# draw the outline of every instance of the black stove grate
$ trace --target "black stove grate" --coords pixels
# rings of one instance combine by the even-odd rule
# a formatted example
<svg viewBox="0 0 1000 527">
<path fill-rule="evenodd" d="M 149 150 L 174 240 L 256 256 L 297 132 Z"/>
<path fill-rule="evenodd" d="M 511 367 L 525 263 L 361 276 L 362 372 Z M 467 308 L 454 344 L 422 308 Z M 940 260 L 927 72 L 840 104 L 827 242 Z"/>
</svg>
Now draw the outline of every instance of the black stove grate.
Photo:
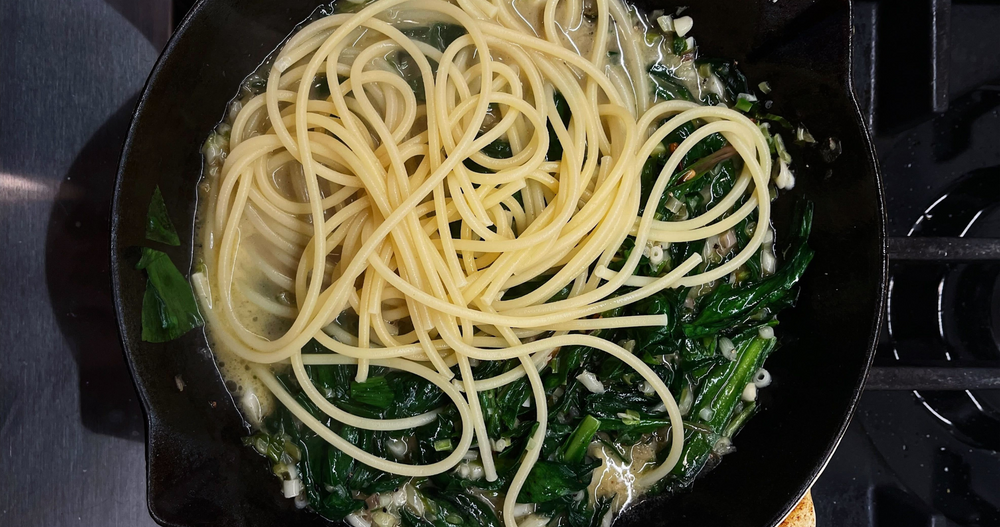
<svg viewBox="0 0 1000 527">
<path fill-rule="evenodd" d="M 869 390 L 943 390 L 954 391 L 1000 389 L 1000 360 L 977 361 L 972 363 L 945 359 L 937 361 L 924 361 L 917 365 L 913 361 L 897 360 L 895 364 L 872 367 L 866 387 Z M 888 242 L 888 257 L 896 266 L 911 262 L 949 264 L 961 264 L 981 262 L 1000 262 L 1000 238 L 922 237 L 889 237 Z"/>
<path fill-rule="evenodd" d="M 872 130 L 884 177 L 889 232 L 890 288 L 883 333 L 856 418 L 814 490 L 820 525 L 879 527 L 914 526 L 1000 526 L 1000 352 L 1000 196 L 1000 26 L 1000 2 L 945 0 L 881 0 L 854 3 L 854 80 L 857 97 Z"/>
</svg>

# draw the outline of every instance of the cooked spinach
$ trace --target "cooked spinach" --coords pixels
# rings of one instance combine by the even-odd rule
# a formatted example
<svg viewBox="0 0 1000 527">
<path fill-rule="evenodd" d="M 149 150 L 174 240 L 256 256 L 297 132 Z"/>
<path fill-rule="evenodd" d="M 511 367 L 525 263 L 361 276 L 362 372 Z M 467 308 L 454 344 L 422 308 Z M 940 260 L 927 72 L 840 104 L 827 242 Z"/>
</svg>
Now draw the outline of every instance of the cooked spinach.
<svg viewBox="0 0 1000 527">
<path fill-rule="evenodd" d="M 746 324 L 750 316 L 763 310 L 773 311 L 793 304 L 797 293 L 795 287 L 815 253 L 807 246 L 807 239 L 811 228 L 813 208 L 811 202 L 800 206 L 795 225 L 794 244 L 791 250 L 791 258 L 772 276 L 759 282 L 746 285 L 733 285 L 727 282 L 721 284 L 712 292 L 704 297 L 700 311 L 692 321 L 683 325 L 684 333 L 689 337 L 697 337 L 740 328 Z"/>
<path fill-rule="evenodd" d="M 178 338 L 192 329 L 202 326 L 204 322 L 200 313 L 190 285 L 170 259 L 166 253 L 149 248 L 143 248 L 141 258 L 135 268 L 145 270 L 147 275 L 147 285 L 142 304 L 142 340 L 155 343 L 164 342 Z"/>
<path fill-rule="evenodd" d="M 656 97 L 665 100 L 680 100 L 689 101 L 693 100 L 693 96 L 671 69 L 662 64 L 657 62 L 652 65 L 649 70 L 649 74 L 653 80 L 653 87 Z M 682 42 L 684 39 L 677 39 Z"/>
<path fill-rule="evenodd" d="M 588 447 L 601 425 L 600 421 L 590 415 L 586 415 L 583 419 L 572 433 L 560 450 L 560 456 L 563 461 L 569 464 L 573 464 L 580 463 L 584 458 Z"/>
<path fill-rule="evenodd" d="M 491 437 L 498 438 L 509 435 L 517 427 L 519 415 L 531 409 L 522 405 L 529 400 L 530 389 L 526 378 L 522 378 L 500 388 L 480 392 L 480 400 L 488 431 Z"/>
<path fill-rule="evenodd" d="M 732 60 L 714 59 L 697 59 L 696 64 L 701 67 L 706 67 L 710 72 L 715 74 L 723 84 L 726 102 L 731 104 L 736 102 L 739 93 L 752 93 L 748 80 L 742 72 L 738 69 L 736 61 Z"/>
<path fill-rule="evenodd" d="M 483 498 L 501 497 L 520 466 L 527 446 L 541 440 L 541 452 L 516 501 L 536 504 L 536 514 L 568 527 L 599 527 L 611 508 L 611 497 L 582 497 L 601 461 L 590 454 L 595 443 L 614 449 L 624 461 L 632 455 L 627 447 L 667 436 L 671 422 L 659 397 L 637 372 L 618 359 L 586 346 L 565 346 L 540 370 L 549 416 L 544 437 L 537 437 L 536 406 L 527 377 L 477 394 L 491 444 L 473 444 L 474 450 L 491 450 L 499 478 L 487 482 L 474 455 L 464 461 L 462 468 L 425 478 L 403 478 L 384 473 L 355 460 L 317 436 L 281 406 L 247 442 L 275 465 L 295 465 L 310 505 L 323 516 L 337 521 L 366 506 L 362 498 L 375 493 L 391 493 L 405 484 L 422 506 L 420 515 L 408 505 L 399 507 L 400 522 L 407 527 L 501 527 L 495 511 Z M 664 326 L 598 330 L 591 334 L 623 346 L 644 362 L 688 408 L 684 425 L 685 442 L 680 463 L 658 487 L 684 488 L 716 462 L 718 447 L 732 438 L 757 411 L 756 402 L 744 402 L 740 396 L 777 345 L 765 327 L 775 326 L 777 312 L 795 302 L 799 280 L 814 254 L 807 244 L 812 222 L 812 205 L 801 205 L 779 267 L 770 277 L 761 267 L 761 249 L 729 277 L 707 287 L 667 289 L 599 317 L 664 314 L 668 321 Z M 430 422 L 414 429 L 389 432 L 357 429 L 328 419 L 307 396 L 290 373 L 277 377 L 299 403 L 347 441 L 368 452 L 405 463 L 428 464 L 447 458 L 459 443 L 463 430 L 459 413 L 436 385 L 414 374 L 372 366 L 366 382 L 356 382 L 356 365 L 309 365 L 306 373 L 324 398 L 346 412 L 373 419 L 393 419 L 435 412 Z M 654 213 L 657 220 L 677 220 L 704 214 L 732 190 L 742 169 L 742 160 L 721 133 L 705 137 L 691 148 L 668 178 Z M 642 168 L 638 179 L 643 208 L 671 153 L 706 122 L 692 120 L 667 135 Z M 703 253 L 704 241 L 664 245 L 662 262 L 642 255 L 636 274 L 660 277 L 692 254 Z M 718 76 L 724 88 L 723 101 L 732 104 L 740 94 L 752 91 L 733 61 L 699 60 L 699 66 Z M 656 63 L 648 70 L 657 99 L 697 100 L 671 68 Z M 463 27 L 444 23 L 402 30 L 406 35 L 442 51 L 466 33 Z M 425 96 L 421 76 L 411 56 L 399 50 L 389 60 L 422 101 Z M 471 376 L 480 381 L 520 367 L 518 359 L 474 363 Z M 753 213 L 734 227 L 736 242 L 732 255 L 748 244 L 758 219 Z M 523 297 L 551 278 L 545 274 L 505 290 L 504 301 Z M 483 148 L 480 154 L 497 160 L 514 155 L 506 137 L 500 137 Z M 629 236 L 608 266 L 617 270 L 638 248 Z M 554 91 L 552 103 L 563 125 L 569 125 L 572 113 L 564 96 Z M 550 119 L 547 160 L 560 160 L 564 151 Z M 348 308 L 336 320 L 346 331 L 357 331 L 358 316 Z M 746 115 L 781 126 L 782 118 L 764 113 L 757 104 Z M 330 353 L 314 340 L 303 347 L 303 353 Z M 477 173 L 493 172 L 468 158 L 463 165 Z M 567 298 L 570 286 L 552 294 L 549 303 Z M 722 263 L 716 258 L 703 264 L 702 270 Z M 500 117 L 500 106 L 492 105 L 491 117 Z M 668 450 L 661 446 L 657 454 L 662 460 Z M 744 204 L 745 196 L 727 215 Z"/>
<path fill-rule="evenodd" d="M 384 376 L 379 376 L 375 377 L 370 377 L 364 382 L 358 382 L 352 381 L 350 385 L 351 398 L 358 402 L 368 404 L 383 409 L 389 408 L 394 399 L 394 393 Z"/>
<path fill-rule="evenodd" d="M 550 279 L 552 275 L 543 275 L 512 287 L 507 290 L 504 295 L 504 300 L 510 300 L 519 298 L 533 291 Z M 572 284 L 569 284 L 549 298 L 546 302 L 553 302 L 567 298 L 572 287 Z"/>
<path fill-rule="evenodd" d="M 325 100 L 331 95 L 330 86 L 326 74 L 317 74 L 313 80 L 310 91 L 310 99 L 321 100 Z"/>
<path fill-rule="evenodd" d="M 562 159 L 563 148 L 557 136 L 550 119 L 547 123 L 548 134 L 550 139 L 549 148 L 546 155 L 546 160 L 551 161 Z M 560 92 L 556 91 L 553 95 L 553 103 L 557 113 L 563 125 L 568 127 L 571 116 L 571 110 L 567 101 Z"/>
<path fill-rule="evenodd" d="M 426 99 L 424 83 L 421 72 L 417 63 L 408 52 L 400 50 L 393 54 L 389 59 L 390 64 L 394 66 L 399 74 L 407 83 L 412 90 L 417 101 L 423 103 Z M 437 64 L 429 59 L 432 70 L 436 71 Z"/>
<path fill-rule="evenodd" d="M 513 156 L 512 149 L 508 141 L 502 138 L 498 138 L 487 145 L 481 151 L 485 156 L 497 159 L 506 159 Z M 471 170 L 482 173 L 492 173 L 493 171 L 478 164 L 471 159 L 467 159 L 462 163 Z"/>
<path fill-rule="evenodd" d="M 464 520 L 460 523 L 469 527 L 501 527 L 500 521 L 489 505 L 480 498 L 463 491 L 444 491 L 434 491 L 424 494 L 438 502 L 439 506 L 453 514 L 458 512 L 457 516 Z M 443 503 L 448 503 L 452 507 L 442 507 Z"/>
<path fill-rule="evenodd" d="M 586 488 L 590 480 L 590 474 L 601 462 L 597 462 L 585 466 L 573 467 L 564 463 L 540 460 L 533 466 L 517 500 L 524 503 L 545 503 L 559 498 L 568 494 L 572 494 Z"/>
<path fill-rule="evenodd" d="M 429 26 L 421 26 L 410 28 L 404 28 L 400 30 L 403 34 L 412 39 L 429 45 L 442 52 L 458 38 L 468 33 L 463 25 L 444 23 L 436 23 Z"/>
<path fill-rule="evenodd" d="M 686 484 L 694 480 L 703 469 L 718 440 L 723 437 L 721 433 L 736 411 L 744 388 L 753 378 L 775 345 L 775 339 L 758 336 L 757 328 L 752 328 L 737 339 L 737 360 L 725 362 L 714 367 L 703 380 L 691 411 L 695 422 L 703 423 L 707 430 L 690 432 L 686 438 L 681 458 L 673 473 L 682 482 Z"/>
<path fill-rule="evenodd" d="M 414 40 L 425 43 L 441 51 L 445 50 L 453 41 L 466 33 L 465 28 L 460 25 L 445 23 L 437 23 L 430 26 L 422 26 L 401 29 L 402 33 Z M 408 52 L 401 50 L 389 57 L 389 61 L 414 92 L 417 101 L 422 102 L 426 100 L 425 88 L 419 67 L 414 59 Z M 436 73 L 437 65 L 435 61 L 428 59 L 432 73 Z"/>
<path fill-rule="evenodd" d="M 156 186 L 148 208 L 146 230 L 146 238 L 150 240 L 173 246 L 180 246 L 180 240 L 167 211 L 166 205 L 159 186 Z"/>
</svg>

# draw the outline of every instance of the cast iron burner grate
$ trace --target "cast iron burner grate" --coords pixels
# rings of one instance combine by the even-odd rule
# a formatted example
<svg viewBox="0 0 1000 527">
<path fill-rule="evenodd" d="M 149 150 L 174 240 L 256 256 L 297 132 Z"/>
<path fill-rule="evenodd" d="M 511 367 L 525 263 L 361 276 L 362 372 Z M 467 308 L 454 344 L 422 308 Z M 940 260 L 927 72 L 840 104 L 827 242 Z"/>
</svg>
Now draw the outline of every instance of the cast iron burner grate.
<svg viewBox="0 0 1000 527">
<path fill-rule="evenodd" d="M 956 178 L 931 168 L 968 154 L 977 120 L 1000 107 L 1000 77 L 985 81 L 952 99 L 953 75 L 965 89 L 971 73 L 952 66 L 953 45 L 964 37 L 952 32 L 953 5 L 951 0 L 884 0 L 860 3 L 855 15 L 859 26 L 856 77 L 862 103 L 867 103 L 869 121 L 881 136 L 929 121 L 931 132 L 930 158 L 922 163 L 929 177 L 953 181 L 919 216 L 906 235 L 889 239 L 890 281 L 886 317 L 888 337 L 870 375 L 869 390 L 912 390 L 929 410 L 973 445 L 1000 450 L 1000 395 L 976 392 L 1000 388 L 1000 225 L 996 206 L 1000 201 L 1000 166 L 978 166 Z M 891 180 L 912 167 L 912 160 L 902 167 L 883 157 L 890 203 L 893 199 Z"/>
<path fill-rule="evenodd" d="M 890 247 L 891 266 L 886 319 L 894 366 L 877 366 L 873 374 L 873 389 L 884 388 L 913 390 L 927 408 L 967 443 L 976 447 L 1000 450 L 1000 393 L 982 390 L 1000 387 L 1000 349 L 997 338 L 1000 318 L 1000 239 L 995 238 L 1000 232 L 1000 167 L 975 170 L 957 181 L 919 217 L 907 237 L 893 238 Z"/>
<path fill-rule="evenodd" d="M 854 3 L 854 88 L 875 140 L 884 178 L 889 237 L 890 285 L 885 327 L 858 412 L 840 447 L 814 488 L 819 525 L 863 527 L 956 526 L 1000 527 L 1000 263 L 1000 53 L 1000 2 L 945 0 L 879 0 Z"/>
</svg>

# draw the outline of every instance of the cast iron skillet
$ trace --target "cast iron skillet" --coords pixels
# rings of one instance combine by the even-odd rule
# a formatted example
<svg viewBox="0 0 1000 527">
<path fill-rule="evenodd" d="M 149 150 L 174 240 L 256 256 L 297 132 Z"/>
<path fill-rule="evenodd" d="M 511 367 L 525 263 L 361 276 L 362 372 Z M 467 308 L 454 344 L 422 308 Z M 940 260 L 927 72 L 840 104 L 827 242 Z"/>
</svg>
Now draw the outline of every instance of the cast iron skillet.
<svg viewBox="0 0 1000 527">
<path fill-rule="evenodd" d="M 683 0 L 696 21 L 694 31 L 703 55 L 737 59 L 752 82 L 770 81 L 777 113 L 805 122 L 816 139 L 837 137 L 845 153 L 828 165 L 814 151 L 796 152 L 798 184 L 791 196 L 777 201 L 778 232 L 795 198 L 807 197 L 817 204 L 811 243 L 817 254 L 803 281 L 799 306 L 782 314 L 782 348 L 767 362 L 775 383 L 762 393 L 764 409 L 736 439 L 737 451 L 687 493 L 672 499 L 650 499 L 621 516 L 617 525 L 764 527 L 776 524 L 802 496 L 825 466 L 851 418 L 865 379 L 879 329 L 886 269 L 883 204 L 876 161 L 850 86 L 850 4 L 844 0 Z M 177 341 L 153 345 L 140 341 L 140 309 L 146 278 L 133 268 L 144 237 L 145 212 L 155 185 L 160 187 L 183 240 L 182 248 L 164 248 L 182 270 L 190 267 L 196 188 L 202 166 L 201 146 L 241 82 L 317 5 L 317 0 L 202 0 L 193 8 L 163 52 L 140 98 L 123 153 L 115 191 L 112 236 L 113 277 L 122 341 L 147 416 L 147 494 L 150 513 L 160 524 L 175 526 L 215 525 L 228 526 L 325 525 L 324 520 L 280 497 L 280 487 L 263 458 L 239 441 L 248 432 L 220 377 L 202 332 L 194 331 Z M 675 7 L 661 0 L 649 0 L 649 9 Z"/>
</svg>

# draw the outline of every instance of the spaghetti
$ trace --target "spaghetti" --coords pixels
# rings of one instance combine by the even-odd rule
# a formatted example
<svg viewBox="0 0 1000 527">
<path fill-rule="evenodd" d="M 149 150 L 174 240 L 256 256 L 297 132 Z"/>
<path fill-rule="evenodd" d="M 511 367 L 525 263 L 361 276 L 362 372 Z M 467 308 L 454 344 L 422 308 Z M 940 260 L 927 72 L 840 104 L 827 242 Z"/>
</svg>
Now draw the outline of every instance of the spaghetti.
<svg viewBox="0 0 1000 527">
<path fill-rule="evenodd" d="M 641 475 L 645 488 L 667 475 L 679 460 L 684 440 L 681 412 L 663 380 L 648 365 L 621 346 L 585 332 L 595 329 L 666 325 L 666 315 L 601 317 L 605 313 L 667 289 L 707 284 L 731 274 L 757 252 L 769 231 L 771 154 L 757 123 L 728 108 L 681 101 L 656 102 L 647 83 L 638 37 L 619 47 L 620 63 L 609 58 L 615 30 L 635 33 L 628 9 L 618 0 L 595 0 L 592 21 L 584 21 L 581 0 L 542 2 L 532 16 L 508 0 L 379 0 L 352 14 L 335 14 L 307 24 L 284 44 L 270 68 L 265 92 L 242 104 L 233 122 L 224 165 L 206 179 L 211 190 L 202 221 L 204 269 L 192 277 L 215 342 L 245 362 L 273 395 L 316 434 L 364 464 L 395 475 L 430 476 L 456 467 L 476 441 L 488 481 L 498 478 L 478 393 L 528 377 L 538 425 L 502 504 L 504 522 L 514 527 L 517 496 L 539 455 L 547 424 L 546 396 L 539 372 L 562 346 L 588 346 L 612 355 L 631 367 L 662 401 L 671 424 L 669 452 L 664 461 Z M 391 461 L 366 452 L 337 435 L 284 389 L 273 372 L 289 368 L 311 403 L 336 422 L 366 430 L 408 430 L 434 421 L 437 411 L 402 419 L 368 419 L 336 407 L 314 386 L 307 365 L 356 364 L 359 383 L 374 365 L 410 372 L 438 385 L 458 410 L 462 431 L 460 443 L 442 461 L 422 466 Z M 681 221 L 660 221 L 654 214 L 673 175 L 694 146 L 711 134 L 721 134 L 742 160 L 742 172 L 731 191 L 703 215 Z M 702 255 L 692 255 L 661 276 L 635 276 L 643 251 L 633 250 L 624 261 L 614 261 L 627 238 L 637 247 L 708 239 L 723 233 L 755 212 L 758 220 L 749 242 L 727 262 L 702 273 Z M 670 133 L 689 122 L 705 123 L 675 147 L 642 203 L 639 178 L 644 164 Z M 412 26 L 437 22 L 460 26 L 463 32 L 441 50 L 414 36 Z M 472 363 L 513 359 L 522 365 L 498 376 L 474 380 Z M 538 284 L 527 294 L 505 299 L 507 290 L 526 283 Z M 483 151 L 500 138 L 510 145 L 506 156 Z M 313 339 L 332 353 L 302 354 Z M 340 318 L 345 311 L 357 315 L 357 327 L 346 328 Z M 561 117 L 555 94 L 564 98 L 570 118 Z M 407 80 L 391 57 L 406 57 Z M 557 159 L 549 158 L 554 136 L 562 150 Z M 330 91 L 317 96 L 316 85 Z"/>
</svg>

